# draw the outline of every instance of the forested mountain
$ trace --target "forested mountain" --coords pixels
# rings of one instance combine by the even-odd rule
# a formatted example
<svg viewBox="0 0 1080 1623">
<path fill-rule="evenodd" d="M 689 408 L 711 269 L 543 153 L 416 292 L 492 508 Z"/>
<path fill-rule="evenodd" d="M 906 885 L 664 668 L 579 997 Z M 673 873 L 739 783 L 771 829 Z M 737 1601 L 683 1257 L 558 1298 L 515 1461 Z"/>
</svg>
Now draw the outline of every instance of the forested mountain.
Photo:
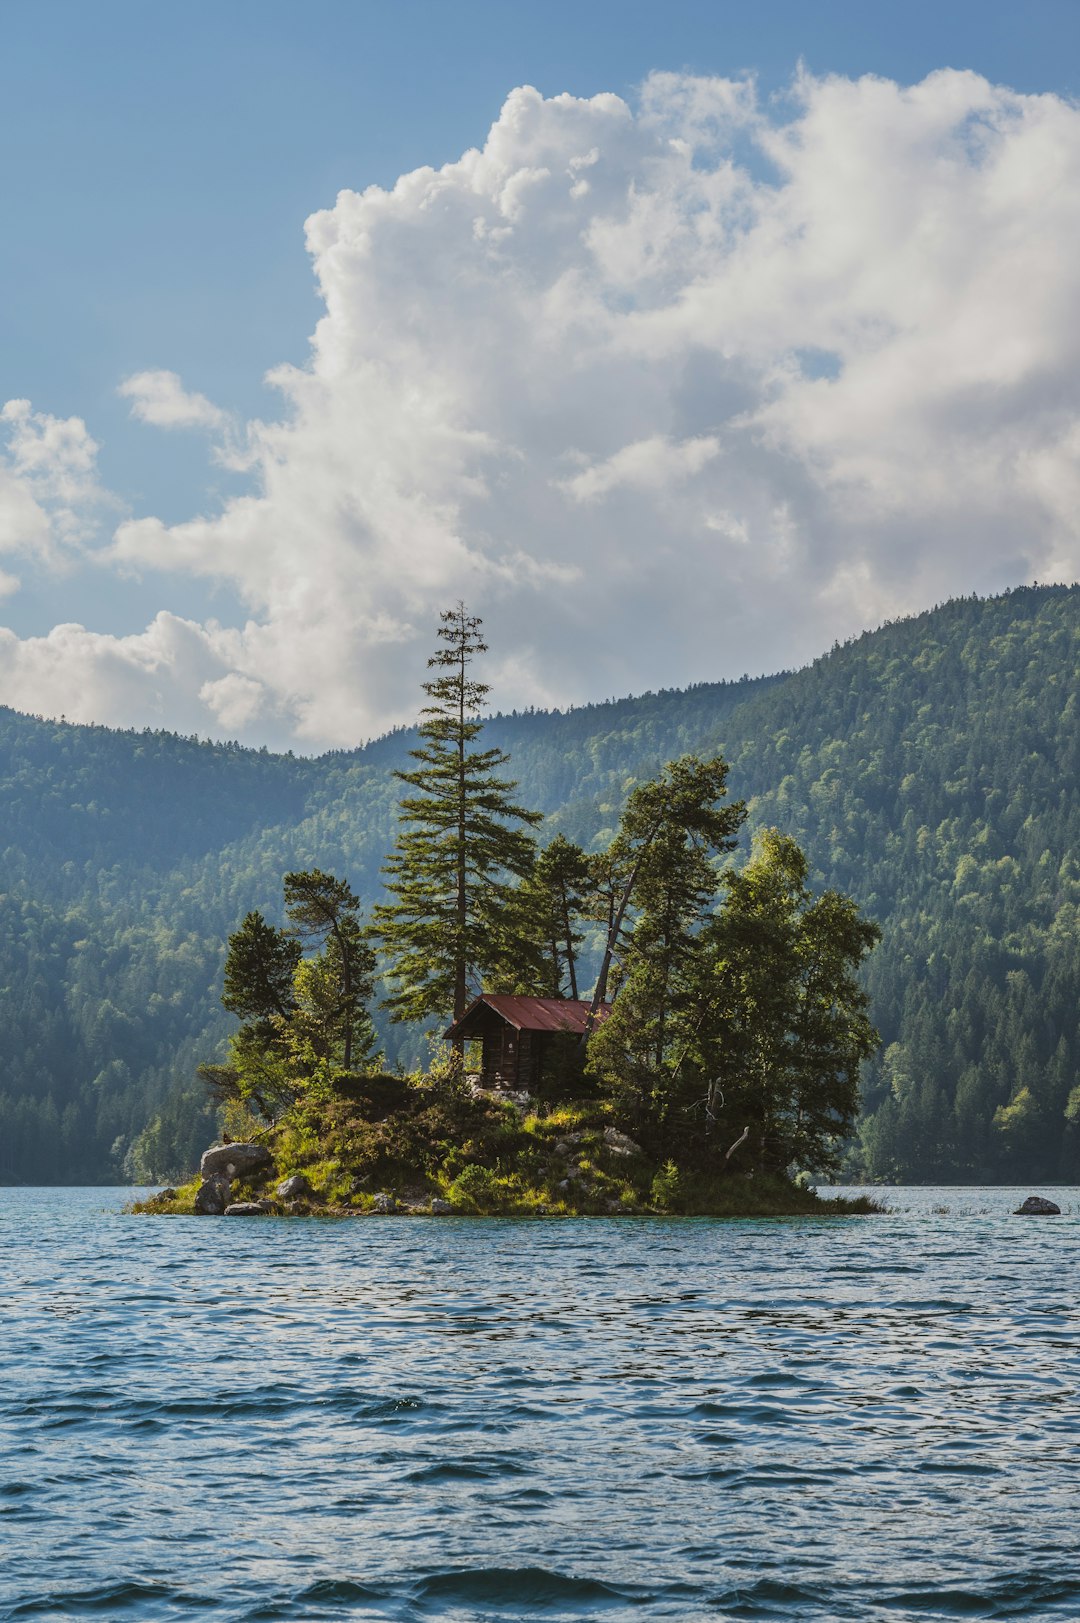
<svg viewBox="0 0 1080 1623">
<path fill-rule="evenodd" d="M 773 825 L 801 840 L 817 881 L 849 891 L 885 931 L 866 976 L 884 1046 L 865 1076 L 866 1116 L 851 1158 L 852 1172 L 908 1179 L 1072 1179 L 1080 1143 L 1080 588 L 1051 587 L 955 602 L 860 637 L 795 673 L 583 707 L 494 717 L 483 738 L 510 751 L 522 801 L 549 814 L 545 828 L 593 847 L 606 844 L 628 790 L 680 752 L 722 749 L 732 763 L 731 792 L 749 801 L 749 828 Z M 164 735 L 72 726 L 0 711 L 0 815 L 3 819 L 0 935 L 0 1181 L 82 1181 L 183 1171 L 211 1127 L 193 1067 L 216 1054 L 232 1022 L 218 1003 L 225 937 L 252 906 L 274 917 L 285 869 L 320 865 L 374 900 L 395 824 L 394 766 L 403 764 L 414 736 L 401 730 L 362 749 L 306 760 Z M 416 1036 L 391 1033 L 408 1061 L 421 1053 Z"/>
</svg>

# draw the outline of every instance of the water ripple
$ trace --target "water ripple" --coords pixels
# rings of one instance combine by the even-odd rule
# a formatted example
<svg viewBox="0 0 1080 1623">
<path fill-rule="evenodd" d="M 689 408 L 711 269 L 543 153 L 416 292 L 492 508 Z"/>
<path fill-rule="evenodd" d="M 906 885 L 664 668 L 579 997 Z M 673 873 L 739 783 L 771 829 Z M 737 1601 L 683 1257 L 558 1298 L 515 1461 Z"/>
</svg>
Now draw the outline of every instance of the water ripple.
<svg viewBox="0 0 1080 1623">
<path fill-rule="evenodd" d="M 1072 1281 L 1080 1243 L 1080 1195 L 1056 1194 L 1067 1215 L 1049 1224 L 1012 1219 L 1017 1191 L 899 1191 L 889 1216 L 859 1221 L 528 1221 L 227 1224 L 126 1218 L 114 1191 L 0 1191 L 0 1544 L 0 1619 L 294 1619 L 456 1623 L 476 1619 L 879 1620 L 898 1623 L 957 1618 L 1077 1619 L 1080 1607 L 1073 1523 L 1080 1323 Z"/>
</svg>

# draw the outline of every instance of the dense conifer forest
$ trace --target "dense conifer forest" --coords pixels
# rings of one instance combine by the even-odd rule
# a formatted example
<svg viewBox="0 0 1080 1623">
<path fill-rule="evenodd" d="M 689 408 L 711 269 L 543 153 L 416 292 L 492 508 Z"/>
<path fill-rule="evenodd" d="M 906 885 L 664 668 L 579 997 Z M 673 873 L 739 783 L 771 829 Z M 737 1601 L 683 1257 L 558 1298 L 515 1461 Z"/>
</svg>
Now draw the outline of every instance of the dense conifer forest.
<svg viewBox="0 0 1080 1623">
<path fill-rule="evenodd" d="M 1080 1141 L 1080 588 L 1048 587 L 955 602 L 860 637 L 793 674 L 649 695 L 571 710 L 497 716 L 484 728 L 483 744 L 508 751 L 521 803 L 545 811 L 544 838 L 560 833 L 592 850 L 607 845 L 630 790 L 680 753 L 722 751 L 730 763 L 729 791 L 749 804 L 746 837 L 767 826 L 795 836 L 811 860 L 811 883 L 850 893 L 884 934 L 864 973 L 883 1047 L 865 1069 L 863 1121 L 847 1161 L 853 1176 L 924 1181 L 1073 1180 Z M 416 736 L 404 729 L 357 750 L 308 760 L 156 733 L 76 726 L 0 711 L 0 807 L 4 826 L 0 902 L 0 1181 L 61 1183 L 183 1174 L 214 1127 L 197 1063 L 219 1057 L 236 1022 L 219 1004 L 225 942 L 251 908 L 273 914 L 285 871 L 316 867 L 344 876 L 369 906 L 381 896 L 380 869 L 393 840 L 401 769 Z M 379 1035 L 391 1058 L 414 1064 L 426 1051 L 415 1029 L 385 1026 Z"/>
</svg>

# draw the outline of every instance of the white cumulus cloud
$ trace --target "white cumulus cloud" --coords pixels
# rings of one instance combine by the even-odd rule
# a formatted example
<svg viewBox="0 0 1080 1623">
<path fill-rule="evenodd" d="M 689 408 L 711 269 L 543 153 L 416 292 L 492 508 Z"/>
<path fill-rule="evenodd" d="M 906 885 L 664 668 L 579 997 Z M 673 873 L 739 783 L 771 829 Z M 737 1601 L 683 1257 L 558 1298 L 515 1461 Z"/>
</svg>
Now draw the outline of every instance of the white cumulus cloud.
<svg viewBox="0 0 1080 1623">
<path fill-rule="evenodd" d="M 606 460 L 591 466 L 563 482 L 562 487 L 579 502 L 601 499 L 620 487 L 656 494 L 700 471 L 720 452 L 720 441 L 713 436 L 703 436 L 675 445 L 659 435 L 623 447 Z"/>
<path fill-rule="evenodd" d="M 228 423 L 227 415 L 202 394 L 185 390 L 178 374 L 169 370 L 146 370 L 128 377 L 118 386 L 120 395 L 131 400 L 131 415 L 140 420 L 164 428 L 187 428 L 220 429 Z"/>
<path fill-rule="evenodd" d="M 483 143 L 450 165 L 403 174 L 394 187 L 347 191 L 306 223 L 324 309 L 306 365 L 272 372 L 282 403 L 277 419 L 234 431 L 224 413 L 169 372 L 141 372 L 121 386 L 137 416 L 163 427 L 200 427 L 224 438 L 231 465 L 249 469 L 251 487 L 213 513 L 171 526 L 146 513 L 118 525 L 107 555 L 111 568 L 224 583 L 245 607 L 241 624 L 199 626 L 163 613 L 147 631 L 112 639 L 75 626 L 0 647 L 0 694 L 9 702 L 127 721 L 140 706 L 146 719 L 306 747 L 349 743 L 413 714 L 438 610 L 460 597 L 485 617 L 497 703 L 550 703 L 791 665 L 883 616 L 921 608 L 947 594 L 1077 575 L 1080 557 L 1080 110 L 1053 96 L 1024 96 L 963 71 L 939 71 L 917 85 L 801 75 L 783 102 L 760 103 L 752 81 L 654 75 L 634 102 L 513 91 Z M 15 402 L 15 440 L 0 478 L 0 536 L 56 533 L 58 511 L 80 512 L 78 458 L 94 458 L 73 427 L 44 475 L 31 464 L 53 430 Z"/>
<path fill-rule="evenodd" d="M 113 504 L 97 481 L 97 445 L 78 416 L 65 419 L 34 411 L 29 400 L 11 399 L 0 408 L 0 553 L 29 556 L 53 568 L 64 561 L 66 555 L 90 544 L 96 536 L 103 510 Z M 2 595 L 8 595 L 18 584 L 9 574 Z"/>
</svg>

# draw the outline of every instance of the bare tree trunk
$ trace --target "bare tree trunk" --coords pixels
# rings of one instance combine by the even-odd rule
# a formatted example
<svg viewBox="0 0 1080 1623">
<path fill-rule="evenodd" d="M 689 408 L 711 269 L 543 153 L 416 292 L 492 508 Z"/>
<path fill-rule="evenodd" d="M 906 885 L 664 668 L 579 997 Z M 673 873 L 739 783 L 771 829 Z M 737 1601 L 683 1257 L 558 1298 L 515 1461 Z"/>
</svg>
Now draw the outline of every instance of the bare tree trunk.
<svg viewBox="0 0 1080 1623">
<path fill-rule="evenodd" d="M 750 1127 L 748 1123 L 744 1128 L 742 1133 L 731 1145 L 728 1149 L 725 1156 L 725 1162 L 729 1162 L 734 1152 L 748 1139 L 750 1132 Z"/>
</svg>

